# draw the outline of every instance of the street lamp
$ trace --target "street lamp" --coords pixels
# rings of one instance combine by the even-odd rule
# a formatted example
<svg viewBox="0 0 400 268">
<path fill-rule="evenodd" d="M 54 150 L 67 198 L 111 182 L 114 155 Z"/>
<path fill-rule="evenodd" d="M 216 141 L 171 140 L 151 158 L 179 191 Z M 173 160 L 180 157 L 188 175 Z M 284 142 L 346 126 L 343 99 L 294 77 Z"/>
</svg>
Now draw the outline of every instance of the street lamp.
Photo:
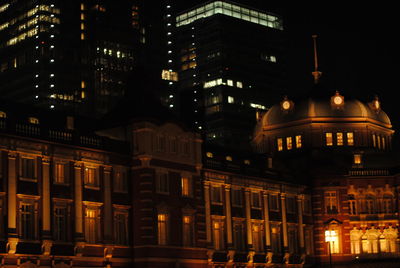
<svg viewBox="0 0 400 268">
<path fill-rule="evenodd" d="M 335 230 L 326 230 L 325 233 L 325 242 L 329 243 L 328 249 L 329 253 L 329 258 L 330 268 L 332 268 L 332 244 L 335 242 L 337 235 Z"/>
</svg>

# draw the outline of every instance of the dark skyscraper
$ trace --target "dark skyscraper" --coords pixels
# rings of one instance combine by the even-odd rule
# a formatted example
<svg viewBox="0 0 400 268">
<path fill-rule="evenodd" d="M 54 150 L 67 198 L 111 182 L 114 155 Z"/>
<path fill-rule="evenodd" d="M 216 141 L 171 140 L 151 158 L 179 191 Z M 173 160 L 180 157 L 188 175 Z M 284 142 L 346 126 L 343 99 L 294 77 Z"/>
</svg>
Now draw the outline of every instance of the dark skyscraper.
<svg viewBox="0 0 400 268">
<path fill-rule="evenodd" d="M 72 110 L 93 115 L 101 115 L 112 109 L 116 102 L 126 94 L 128 78 L 133 71 L 135 63 L 135 50 L 138 46 L 138 12 L 133 0 L 119 1 L 117 6 L 110 1 L 62 1 L 58 0 L 46 1 L 36 1 L 18 0 L 16 1 L 2 1 L 0 8 L 0 91 L 3 98 L 10 99 L 21 102 L 31 103 L 51 109 Z"/>
<path fill-rule="evenodd" d="M 226 146 L 237 146 L 246 142 L 255 123 L 256 109 L 265 110 L 282 95 L 285 89 L 284 79 L 285 75 L 284 67 L 285 63 L 284 27 L 281 17 L 275 14 L 227 1 L 211 1 L 192 8 L 179 14 L 176 18 L 176 61 L 175 65 L 179 75 L 180 107 L 182 113 L 190 119 L 196 128 L 206 132 L 206 141 Z"/>
</svg>

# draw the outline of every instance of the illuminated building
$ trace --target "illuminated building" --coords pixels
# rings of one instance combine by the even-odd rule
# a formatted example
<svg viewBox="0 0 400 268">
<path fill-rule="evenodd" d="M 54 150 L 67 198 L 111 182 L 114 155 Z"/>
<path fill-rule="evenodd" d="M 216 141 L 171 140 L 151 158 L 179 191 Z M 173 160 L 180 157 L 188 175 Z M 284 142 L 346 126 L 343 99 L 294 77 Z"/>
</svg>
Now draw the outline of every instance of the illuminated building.
<svg viewBox="0 0 400 268">
<path fill-rule="evenodd" d="M 0 8 L 0 91 L 3 98 L 44 107 L 50 109 L 73 111 L 97 116 L 103 114 L 112 109 L 116 102 L 125 95 L 128 80 L 135 64 L 138 39 L 137 11 L 133 0 L 125 0 L 116 5 L 109 1 L 104 1 L 97 3 L 90 1 L 31 1 L 23 0 L 13 1 L 2 1 Z"/>
<path fill-rule="evenodd" d="M 176 38 L 176 50 L 175 67 L 179 75 L 180 109 L 184 117 L 197 129 L 204 131 L 206 142 L 235 147 L 240 146 L 245 148 L 251 134 L 250 130 L 255 125 L 254 116 L 257 109 L 265 110 L 278 100 L 278 96 L 282 95 L 285 87 L 284 76 L 285 54 L 284 43 L 284 26 L 281 17 L 272 13 L 229 1 L 209 1 L 177 14 L 175 34 Z"/>
<path fill-rule="evenodd" d="M 354 99 L 347 99 L 337 91 L 330 96 L 321 92 L 307 99 L 291 100 L 286 98 L 279 104 L 275 105 L 260 118 L 255 132 L 254 145 L 257 151 L 272 156 L 276 167 L 291 173 L 296 177 L 298 182 L 309 186 L 312 194 L 312 204 L 314 228 L 314 258 L 316 262 L 329 262 L 329 254 L 332 258 L 332 262 L 345 262 L 399 258 L 400 248 L 398 242 L 400 222 L 398 216 L 399 205 L 397 164 L 395 154 L 391 152 L 392 146 L 393 129 L 389 118 L 381 108 L 381 103 L 377 97 L 369 103 L 364 103 Z"/>
</svg>

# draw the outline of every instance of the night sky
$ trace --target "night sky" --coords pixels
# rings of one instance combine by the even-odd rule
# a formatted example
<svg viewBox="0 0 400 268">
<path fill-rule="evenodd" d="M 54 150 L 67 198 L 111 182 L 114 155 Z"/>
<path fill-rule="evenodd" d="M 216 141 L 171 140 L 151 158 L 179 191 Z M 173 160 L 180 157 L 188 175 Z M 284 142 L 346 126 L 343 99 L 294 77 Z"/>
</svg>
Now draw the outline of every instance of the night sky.
<svg viewBox="0 0 400 268">
<path fill-rule="evenodd" d="M 325 84 L 327 89 L 338 90 L 345 96 L 354 97 L 363 101 L 369 101 L 376 95 L 380 98 L 383 110 L 387 112 L 396 128 L 400 127 L 400 112 L 397 108 L 397 102 L 395 97 L 397 86 L 398 68 L 397 64 L 399 42 L 395 41 L 397 32 L 394 15 L 395 9 L 392 5 L 387 7 L 368 5 L 356 7 L 350 7 L 334 1 L 335 5 L 301 6 L 280 7 L 284 16 L 289 36 L 289 69 L 292 79 L 292 85 L 295 89 L 298 84 L 300 92 L 308 87 L 313 77 L 309 74 L 313 67 L 312 33 L 318 35 L 319 70 L 323 72 L 322 80 Z"/>
<path fill-rule="evenodd" d="M 233 1 L 277 13 L 283 16 L 285 29 L 288 34 L 288 71 L 290 79 L 290 86 L 300 95 L 307 91 L 312 86 L 313 54 L 313 47 L 312 34 L 318 34 L 318 46 L 319 68 L 323 75 L 321 79 L 326 89 L 332 91 L 339 90 L 342 95 L 355 98 L 365 102 L 371 101 L 376 95 L 380 98 L 383 110 L 388 113 L 396 129 L 400 130 L 400 113 L 395 95 L 399 87 L 397 81 L 400 76 L 397 60 L 399 56 L 400 43 L 396 40 L 398 33 L 397 9 L 393 2 L 389 5 L 363 2 L 357 6 L 355 2 L 333 1 L 297 1 L 233 0 Z M 200 0 L 186 0 L 178 4 L 188 8 L 196 4 L 207 2 Z"/>
</svg>

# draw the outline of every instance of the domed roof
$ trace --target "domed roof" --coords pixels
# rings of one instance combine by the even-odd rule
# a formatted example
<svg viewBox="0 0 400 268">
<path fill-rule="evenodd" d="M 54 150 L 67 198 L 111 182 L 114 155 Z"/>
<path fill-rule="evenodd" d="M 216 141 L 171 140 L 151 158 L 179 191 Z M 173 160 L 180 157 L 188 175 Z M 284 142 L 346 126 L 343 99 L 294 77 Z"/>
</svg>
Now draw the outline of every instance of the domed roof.
<svg viewBox="0 0 400 268">
<path fill-rule="evenodd" d="M 268 112 L 262 117 L 261 124 L 257 128 L 283 124 L 307 119 L 318 122 L 347 121 L 368 121 L 391 129 L 391 123 L 389 118 L 385 112 L 381 110 L 379 101 L 376 98 L 372 103 L 365 104 L 357 100 L 344 100 L 344 98 L 337 93 L 330 99 L 306 99 L 301 101 L 295 102 L 285 99 L 281 104 L 277 104 L 270 108 Z M 343 101 L 339 101 L 341 97 Z"/>
</svg>

